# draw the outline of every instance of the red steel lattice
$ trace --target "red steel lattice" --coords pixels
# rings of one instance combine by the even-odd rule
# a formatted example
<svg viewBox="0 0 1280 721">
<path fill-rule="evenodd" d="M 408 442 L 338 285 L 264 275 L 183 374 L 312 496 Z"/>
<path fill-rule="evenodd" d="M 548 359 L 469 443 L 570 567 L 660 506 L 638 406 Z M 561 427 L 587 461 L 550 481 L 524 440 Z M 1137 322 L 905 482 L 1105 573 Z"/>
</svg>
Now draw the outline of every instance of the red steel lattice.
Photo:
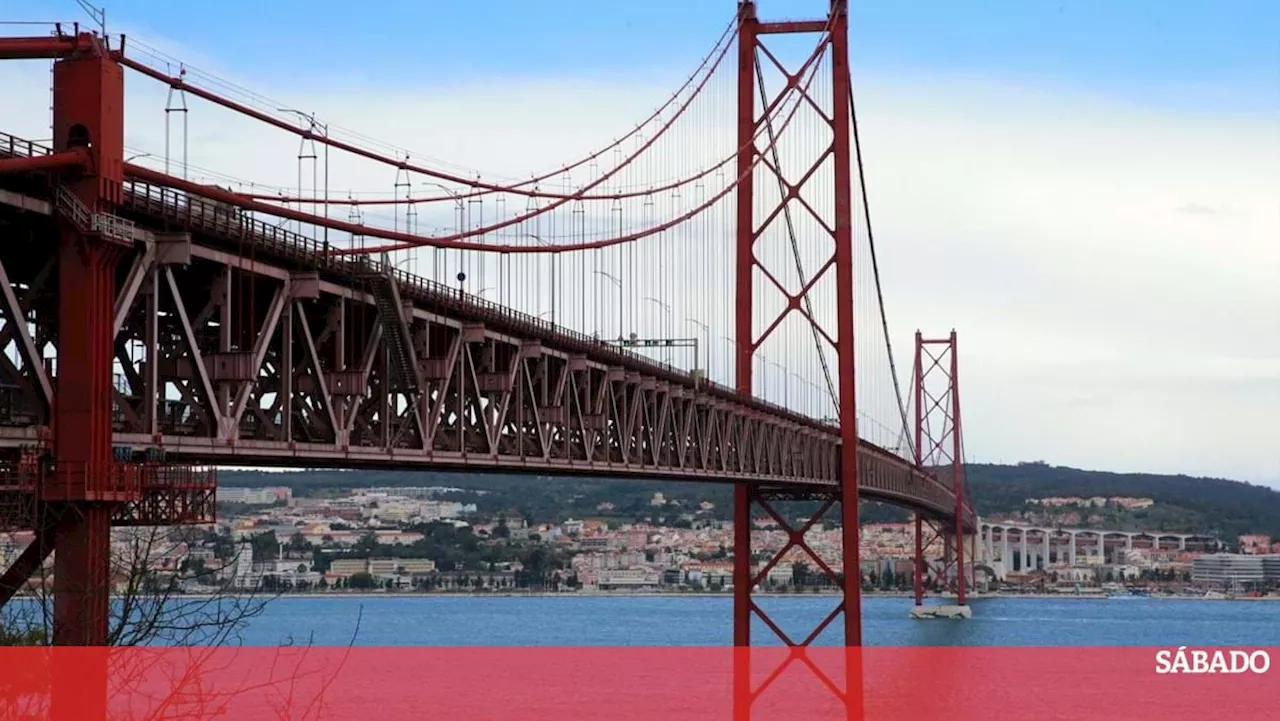
<svg viewBox="0 0 1280 721">
<path fill-rule="evenodd" d="M 38 539 L 0 581 L 5 594 L 57 546 L 56 642 L 99 643 L 105 627 L 105 552 L 110 525 L 198 523 L 213 519 L 215 474 L 192 467 L 119 460 L 159 451 L 183 463 L 238 463 L 345 467 L 442 468 L 671 478 L 735 482 L 734 644 L 749 647 L 754 616 L 792 648 L 805 648 L 840 617 L 847 646 L 861 645 L 858 496 L 911 506 L 927 520 L 955 518 L 957 538 L 972 516 L 963 495 L 953 336 L 951 340 L 952 476 L 941 477 L 930 455 L 948 441 L 918 423 L 914 464 L 859 439 L 856 423 L 850 109 L 847 2 L 834 0 L 826 20 L 761 23 L 752 2 L 739 3 L 736 384 L 729 389 L 377 262 L 336 254 L 333 247 L 246 215 L 238 197 L 132 168 L 123 162 L 122 65 L 143 70 L 90 35 L 59 36 L 49 43 L 0 42 L 0 58 L 55 54 L 53 148 L 0 136 L 0 210 L 37 236 L 58 239 L 44 256 L 0 262 L 6 335 L 22 354 L 26 386 L 0 392 L 0 445 L 22 458 L 16 473 L 0 476 L 0 525 L 32 527 Z M 792 312 L 836 352 L 839 427 L 753 398 L 753 359 Z M 842 598 L 810 634 L 789 636 L 754 602 L 751 592 L 786 553 L 806 552 L 826 579 L 842 588 Z M 813 218 L 833 249 L 793 291 L 757 252 L 763 233 L 791 206 Z M 772 139 L 766 153 L 755 140 L 787 92 L 818 113 L 832 139 L 792 182 L 785 176 Z M 807 546 L 805 532 L 837 503 L 841 509 L 841 573 Z M 788 545 L 759 568 L 752 566 L 752 509 L 762 510 L 788 533 Z M 769 35 L 818 34 L 815 51 L 791 71 L 767 45 Z M 785 307 L 755 328 L 754 274 L 785 297 Z M 807 298 L 820 281 L 834 279 L 835 330 L 822 327 Z M 821 503 L 813 517 L 796 527 L 777 511 L 776 502 L 798 498 Z M 754 94 L 764 68 L 782 73 L 785 83 L 758 114 Z M 832 64 L 830 99 L 811 93 L 807 77 L 823 58 Z M 779 203 L 756 216 L 758 175 L 780 186 Z M 816 188 L 834 209 L 828 222 L 801 190 Z M 48 367 L 38 350 L 57 339 L 61 368 Z M 801 653 L 787 657 L 808 664 L 838 697 L 845 693 Z M 923 379 L 932 369 L 918 372 L 917 411 L 930 396 Z M 144 361 L 117 350 L 142 347 Z"/>
<path fill-rule="evenodd" d="M 955 515 L 951 521 L 925 520 L 917 513 L 916 522 L 915 599 L 919 606 L 930 570 L 925 567 L 924 551 L 934 540 L 941 539 L 944 545 L 942 561 L 931 573 L 937 582 L 952 587 L 961 606 L 966 603 L 966 563 L 965 542 L 970 524 L 965 512 L 967 507 L 964 483 L 964 465 L 958 377 L 958 360 L 956 334 L 953 330 L 947 338 L 926 340 L 919 331 L 915 337 L 915 359 L 913 376 L 914 442 L 917 466 L 935 475 L 940 483 L 952 491 L 955 504 Z M 926 531 L 932 531 L 932 537 L 926 537 Z"/>
</svg>

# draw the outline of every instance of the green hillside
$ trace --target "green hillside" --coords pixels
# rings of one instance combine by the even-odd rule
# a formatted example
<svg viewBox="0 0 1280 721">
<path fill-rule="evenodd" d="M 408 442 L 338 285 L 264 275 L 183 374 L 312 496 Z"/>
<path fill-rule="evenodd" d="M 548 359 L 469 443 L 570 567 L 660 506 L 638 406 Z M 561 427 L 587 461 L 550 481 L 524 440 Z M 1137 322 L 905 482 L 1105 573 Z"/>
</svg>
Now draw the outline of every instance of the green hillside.
<svg viewBox="0 0 1280 721">
<path fill-rule="evenodd" d="M 1147 510 L 1123 511 L 1109 507 L 1085 512 L 1100 515 L 1108 527 L 1206 533 L 1214 533 L 1231 542 L 1241 533 L 1267 533 L 1280 539 L 1280 492 L 1261 486 L 1221 479 L 1145 474 L 1124 474 L 1082 470 L 1039 463 L 1023 463 L 1015 465 L 970 464 L 967 475 L 971 497 L 983 515 L 1031 510 L 1025 499 L 1053 496 L 1121 496 L 1153 498 L 1155 505 Z M 587 478 L 558 478 L 455 473 L 315 470 L 295 472 L 221 471 L 220 483 L 227 486 L 285 485 L 307 495 L 341 492 L 354 487 L 383 486 L 444 486 L 489 491 L 478 498 L 466 493 L 467 501 L 476 501 L 481 512 L 515 511 L 539 523 L 574 517 L 614 517 L 624 521 L 661 514 L 670 518 L 697 510 L 704 500 L 715 505 L 706 515 L 728 519 L 733 498 L 730 485 Z M 872 503 L 862 504 L 863 522 L 899 521 L 908 519 L 903 509 Z M 649 504 L 655 492 L 661 492 L 669 504 L 662 512 Z"/>
<path fill-rule="evenodd" d="M 1123 512 L 1112 509 L 1097 511 L 1108 521 L 1107 525 L 1117 527 L 1217 534 L 1225 541 L 1233 542 L 1238 535 L 1248 533 L 1266 533 L 1280 539 L 1280 492 L 1266 487 L 1231 480 L 1193 477 L 1182 475 L 1126 474 L 1083 470 L 1040 463 L 1024 463 L 1015 465 L 973 464 L 967 468 L 971 497 L 982 514 L 1027 510 L 1026 499 L 1053 496 L 1123 496 L 1152 498 L 1156 504 L 1149 509 Z"/>
</svg>

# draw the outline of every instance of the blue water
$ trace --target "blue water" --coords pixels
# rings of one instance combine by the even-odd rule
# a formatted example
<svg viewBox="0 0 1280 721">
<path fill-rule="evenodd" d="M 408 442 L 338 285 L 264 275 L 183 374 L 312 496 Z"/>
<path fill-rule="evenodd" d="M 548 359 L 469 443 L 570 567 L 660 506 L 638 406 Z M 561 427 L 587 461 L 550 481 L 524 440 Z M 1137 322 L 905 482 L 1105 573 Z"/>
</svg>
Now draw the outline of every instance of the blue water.
<svg viewBox="0 0 1280 721">
<path fill-rule="evenodd" d="M 288 642 L 322 645 L 507 646 L 713 646 L 730 644 L 732 600 L 726 596 L 662 597 L 486 597 L 369 595 L 340 597 L 285 597 L 270 601 L 262 614 L 252 620 L 242 636 L 247 645 L 273 645 Z M 863 642 L 872 645 L 1099 646 L 1104 645 L 1170 646 L 1185 645 L 1280 646 L 1280 602 L 1140 599 L 1093 599 L 983 598 L 972 600 L 973 618 L 966 621 L 918 621 L 908 618 L 910 599 L 881 597 L 863 599 Z M 756 601 L 798 642 L 836 605 L 836 598 L 827 596 L 761 597 Z M 843 634 L 838 619 L 817 639 L 819 644 L 840 644 Z M 753 641 L 764 644 L 779 643 L 768 628 L 756 620 Z"/>
</svg>

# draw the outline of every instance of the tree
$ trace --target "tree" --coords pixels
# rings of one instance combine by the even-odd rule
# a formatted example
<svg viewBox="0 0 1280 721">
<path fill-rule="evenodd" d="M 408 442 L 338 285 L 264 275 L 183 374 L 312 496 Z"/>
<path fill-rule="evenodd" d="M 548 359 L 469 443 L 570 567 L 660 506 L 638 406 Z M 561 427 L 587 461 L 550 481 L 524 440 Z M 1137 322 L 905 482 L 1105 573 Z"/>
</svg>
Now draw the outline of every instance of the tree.
<svg viewBox="0 0 1280 721">
<path fill-rule="evenodd" d="M 109 611 L 108 644 L 119 646 L 157 645 L 168 646 L 219 646 L 238 642 L 250 621 L 262 613 L 273 595 L 260 588 L 239 589 L 233 594 L 229 571 L 236 566 L 237 556 L 219 559 L 215 568 L 199 557 L 171 565 L 168 560 L 186 554 L 192 546 L 206 547 L 203 530 L 186 527 L 163 528 L 151 527 L 130 529 L 126 540 L 114 544 L 111 564 L 114 598 Z M 0 612 L 0 645 L 17 642 L 41 644 L 51 642 L 52 600 L 43 567 L 29 585 L 33 593 L 13 598 Z M 189 588 L 201 591 L 198 595 L 184 593 Z"/>
<path fill-rule="evenodd" d="M 353 552 L 356 557 L 369 558 L 376 552 L 378 545 L 377 535 L 372 531 L 366 531 L 353 545 Z"/>
<path fill-rule="evenodd" d="M 279 552 L 279 542 L 273 530 L 252 535 L 250 541 L 253 551 L 253 558 L 256 560 L 268 560 L 277 559 Z"/>
<path fill-rule="evenodd" d="M 376 582 L 373 576 L 366 572 L 357 572 L 348 577 L 346 584 L 348 588 L 355 589 L 371 589 L 376 587 Z"/>
<path fill-rule="evenodd" d="M 153 560 L 183 550 L 181 538 L 194 538 L 187 529 L 146 528 L 131 531 L 131 538 L 114 546 L 111 564 L 117 593 L 113 599 L 109 643 L 116 645 L 202 646 L 199 652 L 94 655 L 77 665 L 77 675 L 62 682 L 39 662 L 28 668 L 6 668 L 0 676 L 0 698 L 6 699 L 4 718 L 48 718 L 58 695 L 64 693 L 92 707 L 92 697 L 100 693 L 103 705 L 138 699 L 165 718 L 224 718 L 237 698 L 268 706 L 283 718 L 312 718 L 315 708 L 324 706 L 324 691 L 345 665 L 346 657 L 340 658 L 336 669 L 327 663 L 321 671 L 308 661 L 310 641 L 286 637 L 269 661 L 243 677 L 233 678 L 221 673 L 233 657 L 214 647 L 235 644 L 247 620 L 260 613 L 269 599 L 260 595 L 215 593 L 195 600 L 171 593 L 189 578 L 179 575 L 197 564 L 189 563 L 167 581 L 155 577 Z M 33 595 L 17 596 L 5 607 L 0 630 L 0 645 L 40 646 L 49 643 L 51 634 L 40 618 L 48 619 L 50 599 L 44 592 L 46 577 L 36 576 Z M 215 573 L 236 566 L 235 556 L 220 558 Z M 359 609 L 349 647 L 354 644 L 360 628 L 363 610 Z M 100 672 L 105 682 L 96 693 L 93 676 Z M 318 676 L 320 681 L 299 682 Z"/>
<path fill-rule="evenodd" d="M 808 565 L 802 562 L 796 562 L 792 568 L 792 581 L 794 586 L 799 587 L 806 585 L 808 580 L 809 573 L 809 569 Z"/>
<path fill-rule="evenodd" d="M 305 536 L 300 531 L 295 533 L 290 537 L 289 544 L 289 550 L 298 553 L 304 553 L 311 548 L 311 544 L 307 540 Z"/>
</svg>

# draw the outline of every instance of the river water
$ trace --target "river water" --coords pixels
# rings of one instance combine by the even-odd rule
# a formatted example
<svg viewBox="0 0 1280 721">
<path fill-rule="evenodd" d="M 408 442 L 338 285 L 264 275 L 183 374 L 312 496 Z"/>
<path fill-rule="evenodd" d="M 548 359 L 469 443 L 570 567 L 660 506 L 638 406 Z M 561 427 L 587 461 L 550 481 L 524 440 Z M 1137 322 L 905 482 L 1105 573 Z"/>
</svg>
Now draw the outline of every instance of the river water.
<svg viewBox="0 0 1280 721">
<path fill-rule="evenodd" d="M 398 646 L 714 646 L 731 644 L 732 600 L 727 596 L 533 596 L 359 595 L 355 596 L 292 596 L 272 600 L 244 631 L 243 642 L 250 645 L 273 645 L 290 642 L 323 645 Z M 974 598 L 972 619 L 961 621 L 909 619 L 910 599 L 875 597 L 863 599 L 864 643 L 878 646 L 945 645 L 1011 646 L 1280 646 L 1280 602 L 1129 598 Z M 832 596 L 770 596 L 756 599 L 785 632 L 800 640 L 837 604 Z M 759 620 L 752 631 L 756 644 L 780 643 Z M 843 636 L 837 621 L 817 640 L 817 644 L 839 644 Z"/>
</svg>

